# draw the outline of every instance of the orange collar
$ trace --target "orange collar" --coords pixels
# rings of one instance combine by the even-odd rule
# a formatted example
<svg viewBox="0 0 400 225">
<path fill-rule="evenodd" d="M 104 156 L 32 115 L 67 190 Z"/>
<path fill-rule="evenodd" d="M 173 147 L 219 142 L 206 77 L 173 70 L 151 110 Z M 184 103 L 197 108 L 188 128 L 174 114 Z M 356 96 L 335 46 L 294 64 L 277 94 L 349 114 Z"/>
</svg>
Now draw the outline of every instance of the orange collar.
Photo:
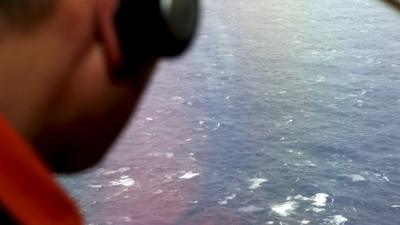
<svg viewBox="0 0 400 225">
<path fill-rule="evenodd" d="M 27 225 L 83 225 L 82 221 L 78 211 L 71 200 L 65 194 L 58 184 L 54 180 L 50 171 L 46 168 L 28 143 L 16 133 L 6 121 L 0 117 L 0 202 L 11 215 L 22 224 Z"/>
</svg>

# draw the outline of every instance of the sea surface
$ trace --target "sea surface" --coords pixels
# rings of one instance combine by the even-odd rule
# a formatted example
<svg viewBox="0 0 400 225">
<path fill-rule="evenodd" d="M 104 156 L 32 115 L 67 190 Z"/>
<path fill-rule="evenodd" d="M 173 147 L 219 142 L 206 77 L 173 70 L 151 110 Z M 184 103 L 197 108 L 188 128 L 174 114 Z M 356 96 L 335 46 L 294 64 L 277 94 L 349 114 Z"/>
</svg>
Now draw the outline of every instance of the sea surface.
<svg viewBox="0 0 400 225">
<path fill-rule="evenodd" d="M 161 62 L 138 111 L 103 163 L 91 170 L 75 176 L 62 176 L 60 180 L 80 205 L 88 225 L 337 225 L 400 225 L 400 14 L 373 0 L 203 0 L 203 22 L 196 41 L 189 52 L 183 58 Z"/>
</svg>

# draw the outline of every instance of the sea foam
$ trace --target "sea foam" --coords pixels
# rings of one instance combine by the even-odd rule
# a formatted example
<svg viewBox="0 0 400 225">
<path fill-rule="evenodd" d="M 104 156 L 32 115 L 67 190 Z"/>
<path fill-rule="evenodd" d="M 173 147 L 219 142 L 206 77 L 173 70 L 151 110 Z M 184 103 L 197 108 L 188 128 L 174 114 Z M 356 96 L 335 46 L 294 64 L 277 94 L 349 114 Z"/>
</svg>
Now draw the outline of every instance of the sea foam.
<svg viewBox="0 0 400 225">
<path fill-rule="evenodd" d="M 332 216 L 327 219 L 323 220 L 326 222 L 327 222 L 332 225 L 344 225 L 348 220 L 347 218 L 341 215 L 334 215 L 336 216 Z"/>
<path fill-rule="evenodd" d="M 218 201 L 219 206 L 220 205 L 224 205 L 228 204 L 228 201 L 231 200 L 232 200 L 236 198 L 236 194 L 232 194 L 232 195 L 225 197 L 225 199 Z"/>
<path fill-rule="evenodd" d="M 181 179 L 187 179 L 185 180 L 191 179 L 200 175 L 199 173 L 195 173 L 191 171 L 187 172 L 183 175 L 178 178 Z"/>
<path fill-rule="evenodd" d="M 261 185 L 269 181 L 267 180 L 269 179 L 259 178 L 254 178 L 249 180 L 251 184 L 250 183 L 249 189 L 253 190 L 258 188 L 262 186 Z"/>
<path fill-rule="evenodd" d="M 295 201 L 289 201 L 282 204 L 274 205 L 271 208 L 271 210 L 277 214 L 283 217 L 286 217 L 293 213 L 299 206 L 299 204 Z"/>
<path fill-rule="evenodd" d="M 253 205 L 249 205 L 249 206 L 239 208 L 238 211 L 238 212 L 245 213 L 249 213 L 260 212 L 266 210 L 262 207 L 258 207 Z"/>
<path fill-rule="evenodd" d="M 311 204 L 318 207 L 325 207 L 327 202 L 327 200 L 329 196 L 328 194 L 324 193 L 319 193 L 317 194 L 313 197 L 313 201 L 315 201 Z"/>
<path fill-rule="evenodd" d="M 110 180 L 110 185 L 113 186 L 120 186 L 129 187 L 135 185 L 135 181 L 128 176 L 121 176 L 120 179 L 115 180 L 111 181 Z"/>
<path fill-rule="evenodd" d="M 350 178 L 351 178 L 353 182 L 359 182 L 366 181 L 366 178 L 361 175 L 355 174 L 351 175 L 350 174 Z"/>
</svg>

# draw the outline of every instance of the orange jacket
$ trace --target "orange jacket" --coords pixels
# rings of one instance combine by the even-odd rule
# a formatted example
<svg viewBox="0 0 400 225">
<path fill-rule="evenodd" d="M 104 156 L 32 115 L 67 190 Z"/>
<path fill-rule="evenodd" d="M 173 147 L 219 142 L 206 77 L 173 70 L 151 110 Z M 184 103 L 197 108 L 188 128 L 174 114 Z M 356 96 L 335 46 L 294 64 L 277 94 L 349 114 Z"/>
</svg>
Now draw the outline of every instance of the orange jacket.
<svg viewBox="0 0 400 225">
<path fill-rule="evenodd" d="M 19 223 L 25 225 L 83 225 L 79 212 L 72 202 L 63 191 L 53 178 L 51 172 L 44 165 L 27 142 L 15 132 L 11 126 L 0 116 L 0 203 L 11 216 Z"/>
</svg>

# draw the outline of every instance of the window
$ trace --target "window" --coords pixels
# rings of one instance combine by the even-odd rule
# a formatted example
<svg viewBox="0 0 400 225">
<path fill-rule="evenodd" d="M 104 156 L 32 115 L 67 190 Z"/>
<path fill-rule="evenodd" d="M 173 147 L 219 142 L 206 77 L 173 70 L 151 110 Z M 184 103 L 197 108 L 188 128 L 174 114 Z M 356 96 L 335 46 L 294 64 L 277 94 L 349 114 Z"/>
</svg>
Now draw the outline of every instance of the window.
<svg viewBox="0 0 400 225">
<path fill-rule="evenodd" d="M 106 161 L 90 172 L 74 177 L 61 178 L 81 204 L 89 224 L 137 224 L 144 225 L 191 224 L 245 225 L 270 224 L 396 225 L 400 223 L 400 39 L 399 13 L 374 0 L 269 0 L 218 0 L 207 0 L 202 2 L 204 7 L 202 27 L 192 50 L 182 60 L 162 62 L 140 109 Z"/>
</svg>

